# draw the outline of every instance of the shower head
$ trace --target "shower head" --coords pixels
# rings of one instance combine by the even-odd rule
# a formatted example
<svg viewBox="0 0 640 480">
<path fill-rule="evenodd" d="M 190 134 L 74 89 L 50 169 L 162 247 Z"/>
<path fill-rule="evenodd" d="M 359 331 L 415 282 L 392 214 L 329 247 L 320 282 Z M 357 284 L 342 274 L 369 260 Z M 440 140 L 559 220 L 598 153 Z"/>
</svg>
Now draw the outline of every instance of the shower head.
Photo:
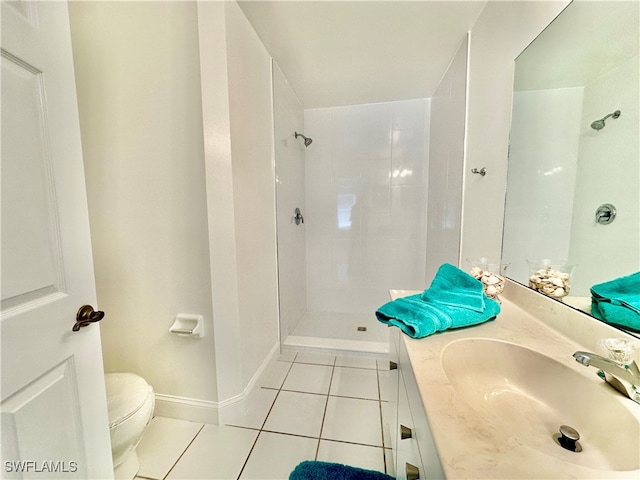
<svg viewBox="0 0 640 480">
<path fill-rule="evenodd" d="M 301 133 L 295 132 L 295 138 L 301 137 L 304 139 L 304 143 L 305 147 L 307 147 L 312 143 L 312 139 L 307 137 Z"/>
<path fill-rule="evenodd" d="M 601 119 L 595 121 L 591 123 L 591 128 L 598 131 L 604 128 L 605 126 L 605 120 L 610 117 L 617 119 L 620 115 L 621 114 L 620 110 L 616 110 L 616 111 L 607 115 Z"/>
</svg>

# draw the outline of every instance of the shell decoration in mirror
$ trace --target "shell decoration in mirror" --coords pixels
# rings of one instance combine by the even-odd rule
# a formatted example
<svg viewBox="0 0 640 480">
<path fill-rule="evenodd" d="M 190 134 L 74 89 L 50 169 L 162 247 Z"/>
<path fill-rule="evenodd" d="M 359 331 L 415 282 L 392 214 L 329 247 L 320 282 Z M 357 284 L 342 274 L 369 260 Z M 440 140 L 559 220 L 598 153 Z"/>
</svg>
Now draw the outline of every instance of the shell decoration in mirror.
<svg viewBox="0 0 640 480">
<path fill-rule="evenodd" d="M 540 260 L 527 260 L 530 270 L 529 287 L 547 296 L 561 300 L 570 293 L 570 282 L 571 274 L 575 265 L 571 265 L 561 261 L 555 261 L 548 259 Z"/>
</svg>

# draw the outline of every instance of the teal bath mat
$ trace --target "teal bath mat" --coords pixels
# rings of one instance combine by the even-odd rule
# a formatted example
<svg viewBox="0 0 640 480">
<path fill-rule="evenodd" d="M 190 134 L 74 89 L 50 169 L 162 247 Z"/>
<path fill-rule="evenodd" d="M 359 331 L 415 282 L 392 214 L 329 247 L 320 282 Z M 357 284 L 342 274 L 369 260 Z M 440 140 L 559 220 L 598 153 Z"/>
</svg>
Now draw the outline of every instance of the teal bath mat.
<svg viewBox="0 0 640 480">
<path fill-rule="evenodd" d="M 316 461 L 304 461 L 297 466 L 289 476 L 289 480 L 395 480 L 395 478 L 380 472 L 353 467 L 341 464 Z"/>
</svg>

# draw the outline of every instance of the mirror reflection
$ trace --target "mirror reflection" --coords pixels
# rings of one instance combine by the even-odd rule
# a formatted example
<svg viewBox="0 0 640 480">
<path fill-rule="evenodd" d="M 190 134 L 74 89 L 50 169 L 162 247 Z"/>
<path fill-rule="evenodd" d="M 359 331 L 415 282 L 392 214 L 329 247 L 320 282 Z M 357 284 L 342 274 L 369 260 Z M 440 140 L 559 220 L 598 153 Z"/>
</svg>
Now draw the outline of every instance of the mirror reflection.
<svg viewBox="0 0 640 480">
<path fill-rule="evenodd" d="M 640 331 L 640 233 L 639 72 L 638 54 L 639 2 L 572 2 L 516 60 L 503 241 L 503 261 L 512 263 L 506 276 L 617 326 Z M 592 290 L 603 292 L 603 282 L 607 303 L 624 308 L 604 316 L 602 311 L 592 310 Z"/>
</svg>

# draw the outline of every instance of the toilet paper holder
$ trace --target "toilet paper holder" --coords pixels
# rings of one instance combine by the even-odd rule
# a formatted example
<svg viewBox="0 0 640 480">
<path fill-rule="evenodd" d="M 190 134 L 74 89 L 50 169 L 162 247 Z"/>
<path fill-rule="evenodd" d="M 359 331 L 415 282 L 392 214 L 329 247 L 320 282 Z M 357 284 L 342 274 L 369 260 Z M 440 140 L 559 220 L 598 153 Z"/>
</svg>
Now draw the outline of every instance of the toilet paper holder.
<svg viewBox="0 0 640 480">
<path fill-rule="evenodd" d="M 178 314 L 175 319 L 174 323 L 170 326 L 169 332 L 176 335 L 184 337 L 200 338 L 204 337 L 203 317 L 202 315 L 184 314 Z"/>
</svg>

